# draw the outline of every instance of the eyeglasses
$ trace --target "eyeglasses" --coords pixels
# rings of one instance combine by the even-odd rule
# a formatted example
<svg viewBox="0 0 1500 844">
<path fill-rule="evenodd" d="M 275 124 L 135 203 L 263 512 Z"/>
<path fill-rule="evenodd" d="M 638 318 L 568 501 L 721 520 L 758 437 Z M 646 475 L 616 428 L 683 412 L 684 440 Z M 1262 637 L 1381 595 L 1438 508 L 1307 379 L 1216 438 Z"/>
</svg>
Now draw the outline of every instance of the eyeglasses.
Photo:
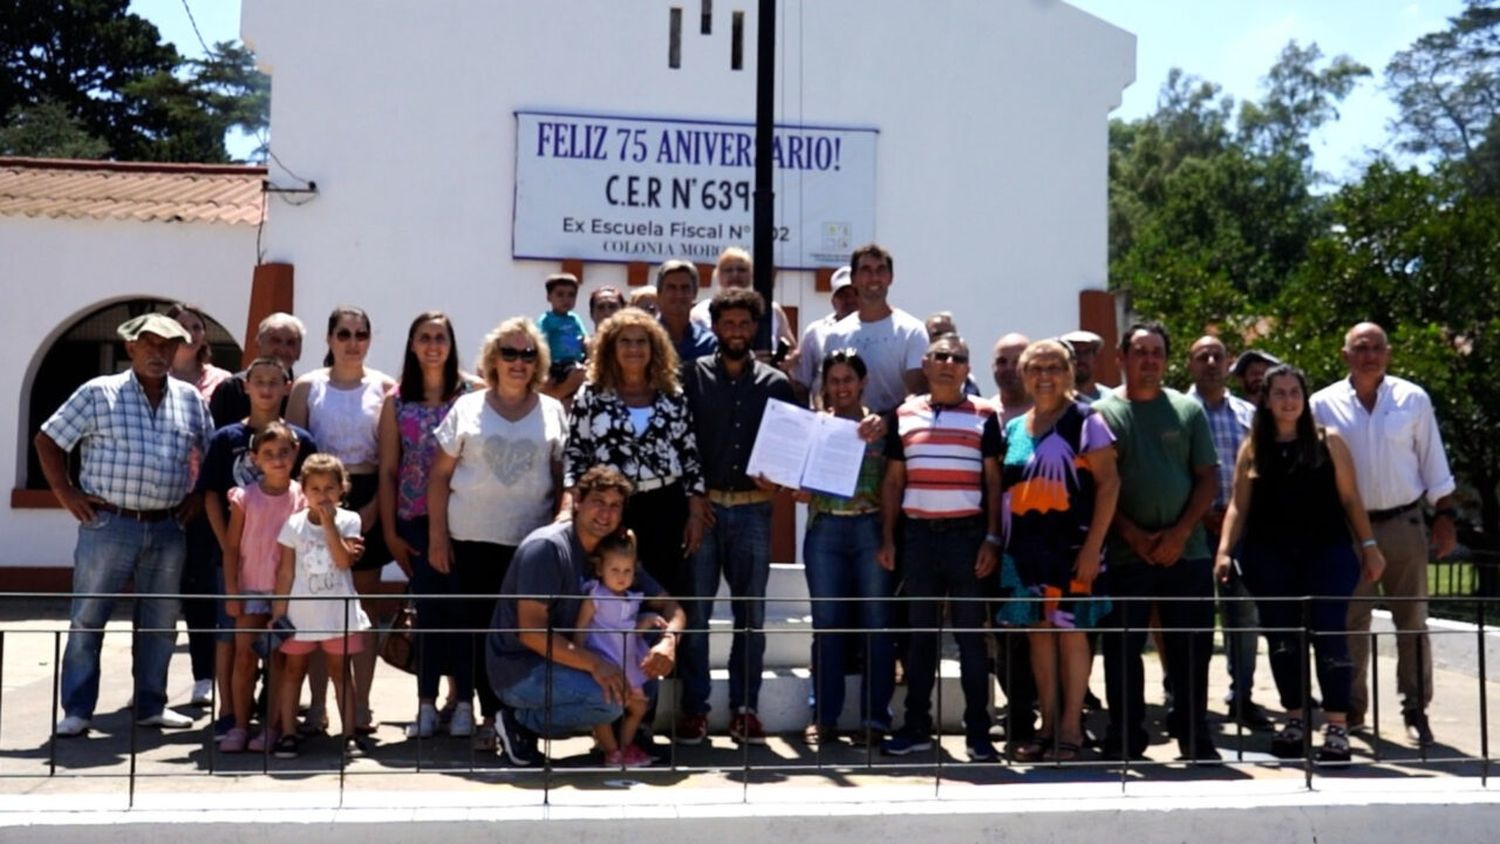
<svg viewBox="0 0 1500 844">
<path fill-rule="evenodd" d="M 538 357 L 538 350 L 534 347 L 530 347 L 523 349 L 518 349 L 510 347 L 501 347 L 499 351 L 501 357 L 504 361 L 511 362 L 519 360 L 529 363 L 535 362 Z"/>
<path fill-rule="evenodd" d="M 1050 364 L 1048 365 L 1032 365 L 1027 368 L 1026 372 L 1038 376 L 1043 375 L 1056 376 L 1064 374 L 1068 371 L 1068 367 L 1058 364 Z"/>
<path fill-rule="evenodd" d="M 954 352 L 939 351 L 930 353 L 929 357 L 935 362 L 940 363 L 953 363 L 959 365 L 965 365 L 969 363 L 969 356 L 966 354 Z"/>
<path fill-rule="evenodd" d="M 342 342 L 346 342 L 352 338 L 360 342 L 368 341 L 371 337 L 370 330 L 362 330 L 352 331 L 346 328 L 339 328 L 334 334 L 335 339 Z"/>
</svg>

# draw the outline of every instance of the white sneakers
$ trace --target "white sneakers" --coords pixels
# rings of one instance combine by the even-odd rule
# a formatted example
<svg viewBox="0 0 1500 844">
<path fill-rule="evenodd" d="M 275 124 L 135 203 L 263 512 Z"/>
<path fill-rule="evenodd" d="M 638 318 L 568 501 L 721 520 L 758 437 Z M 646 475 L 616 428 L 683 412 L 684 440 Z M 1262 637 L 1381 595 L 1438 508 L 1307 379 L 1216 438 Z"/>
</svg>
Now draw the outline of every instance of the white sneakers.
<svg viewBox="0 0 1500 844">
<path fill-rule="evenodd" d="M 149 727 L 153 726 L 162 728 L 177 729 L 189 728 L 193 726 L 195 720 L 169 709 L 164 709 L 158 714 L 140 719 L 136 722 L 138 726 Z"/>
<path fill-rule="evenodd" d="M 428 703 L 420 703 L 416 720 L 406 728 L 406 734 L 408 738 L 429 738 L 434 735 L 439 721 L 439 714 L 434 704 Z"/>
<path fill-rule="evenodd" d="M 90 730 L 91 724 L 90 720 L 79 716 L 66 716 L 56 726 L 55 735 L 59 737 L 75 737 L 84 735 Z"/>
<path fill-rule="evenodd" d="M 474 732 L 475 724 L 471 703 L 458 703 L 451 718 L 449 726 L 449 735 L 455 737 L 468 737 Z"/>
<path fill-rule="evenodd" d="M 210 679 L 204 679 L 195 681 L 189 703 L 192 705 L 209 705 L 212 701 L 214 680 Z"/>
</svg>

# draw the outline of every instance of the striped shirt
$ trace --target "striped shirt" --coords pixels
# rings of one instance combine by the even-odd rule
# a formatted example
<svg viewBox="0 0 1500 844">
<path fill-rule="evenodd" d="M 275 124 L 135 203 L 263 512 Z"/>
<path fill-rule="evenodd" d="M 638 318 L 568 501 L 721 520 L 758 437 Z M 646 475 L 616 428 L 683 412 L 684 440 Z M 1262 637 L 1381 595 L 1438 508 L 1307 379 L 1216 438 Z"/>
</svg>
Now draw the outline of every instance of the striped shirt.
<svg viewBox="0 0 1500 844">
<path fill-rule="evenodd" d="M 1214 505 L 1215 511 L 1225 511 L 1232 496 L 1237 456 L 1242 443 L 1249 437 L 1252 429 L 1256 407 L 1251 402 L 1233 395 L 1226 390 L 1218 406 L 1210 406 L 1194 385 L 1188 390 L 1187 395 L 1199 402 L 1203 407 L 1209 423 L 1210 433 L 1219 461 L 1218 468 L 1219 486 Z"/>
<path fill-rule="evenodd" d="M 213 430 L 208 407 L 193 384 L 168 377 L 159 406 L 152 409 L 133 369 L 119 374 L 97 377 L 83 384 L 40 428 L 65 452 L 80 445 L 81 466 L 79 484 L 82 491 L 117 507 L 140 510 L 175 508 L 189 492 L 191 468 L 206 452 L 208 439 Z"/>
<path fill-rule="evenodd" d="M 902 502 L 903 511 L 908 517 L 926 519 L 957 518 L 977 515 L 983 512 L 984 480 L 983 474 L 984 458 L 996 458 L 1004 452 L 1003 441 L 996 408 L 984 399 L 968 396 L 956 405 L 933 405 L 928 395 L 913 396 L 899 406 L 887 440 L 887 459 L 905 462 L 906 482 Z"/>
</svg>

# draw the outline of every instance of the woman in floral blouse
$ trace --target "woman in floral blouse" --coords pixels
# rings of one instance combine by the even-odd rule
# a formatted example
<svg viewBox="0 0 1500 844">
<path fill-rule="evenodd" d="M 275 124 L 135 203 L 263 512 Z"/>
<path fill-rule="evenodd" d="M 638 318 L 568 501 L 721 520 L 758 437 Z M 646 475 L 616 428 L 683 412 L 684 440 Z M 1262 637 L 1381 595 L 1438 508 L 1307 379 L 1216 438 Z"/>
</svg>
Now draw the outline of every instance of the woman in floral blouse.
<svg viewBox="0 0 1500 844">
<path fill-rule="evenodd" d="M 628 307 L 606 320 L 598 329 L 586 383 L 576 395 L 570 416 L 570 434 L 565 450 L 564 483 L 570 489 L 587 470 L 602 463 L 620 471 L 636 485 L 624 515 L 624 526 L 636 532 L 640 559 L 647 571 L 672 595 L 690 594 L 686 561 L 698 546 L 707 512 L 704 483 L 690 413 L 679 383 L 678 357 L 665 331 L 647 312 Z"/>
</svg>

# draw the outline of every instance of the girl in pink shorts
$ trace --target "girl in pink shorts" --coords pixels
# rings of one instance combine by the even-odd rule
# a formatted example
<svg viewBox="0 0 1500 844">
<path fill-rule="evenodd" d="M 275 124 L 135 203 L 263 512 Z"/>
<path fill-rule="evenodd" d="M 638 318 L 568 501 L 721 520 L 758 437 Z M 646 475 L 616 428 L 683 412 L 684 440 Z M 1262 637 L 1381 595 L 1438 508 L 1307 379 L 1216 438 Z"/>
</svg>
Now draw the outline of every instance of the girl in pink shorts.
<svg viewBox="0 0 1500 844">
<path fill-rule="evenodd" d="M 372 626 L 359 603 L 351 574 L 355 543 L 362 529 L 358 513 L 338 507 L 350 484 L 342 462 L 330 455 L 314 454 L 304 462 L 300 481 L 308 509 L 289 517 L 278 538 L 281 554 L 273 615 L 287 619 L 296 632 L 280 647 L 287 660 L 281 679 L 279 704 L 283 724 L 295 724 L 296 709 L 309 655 L 320 649 L 330 657 L 330 669 L 337 667 L 335 682 L 346 756 L 361 756 L 367 751 L 364 740 L 356 735 L 354 718 L 355 680 L 349 657 L 363 648 L 360 634 Z M 294 731 L 289 731 L 274 745 L 277 758 L 296 758 L 300 743 Z"/>
</svg>

